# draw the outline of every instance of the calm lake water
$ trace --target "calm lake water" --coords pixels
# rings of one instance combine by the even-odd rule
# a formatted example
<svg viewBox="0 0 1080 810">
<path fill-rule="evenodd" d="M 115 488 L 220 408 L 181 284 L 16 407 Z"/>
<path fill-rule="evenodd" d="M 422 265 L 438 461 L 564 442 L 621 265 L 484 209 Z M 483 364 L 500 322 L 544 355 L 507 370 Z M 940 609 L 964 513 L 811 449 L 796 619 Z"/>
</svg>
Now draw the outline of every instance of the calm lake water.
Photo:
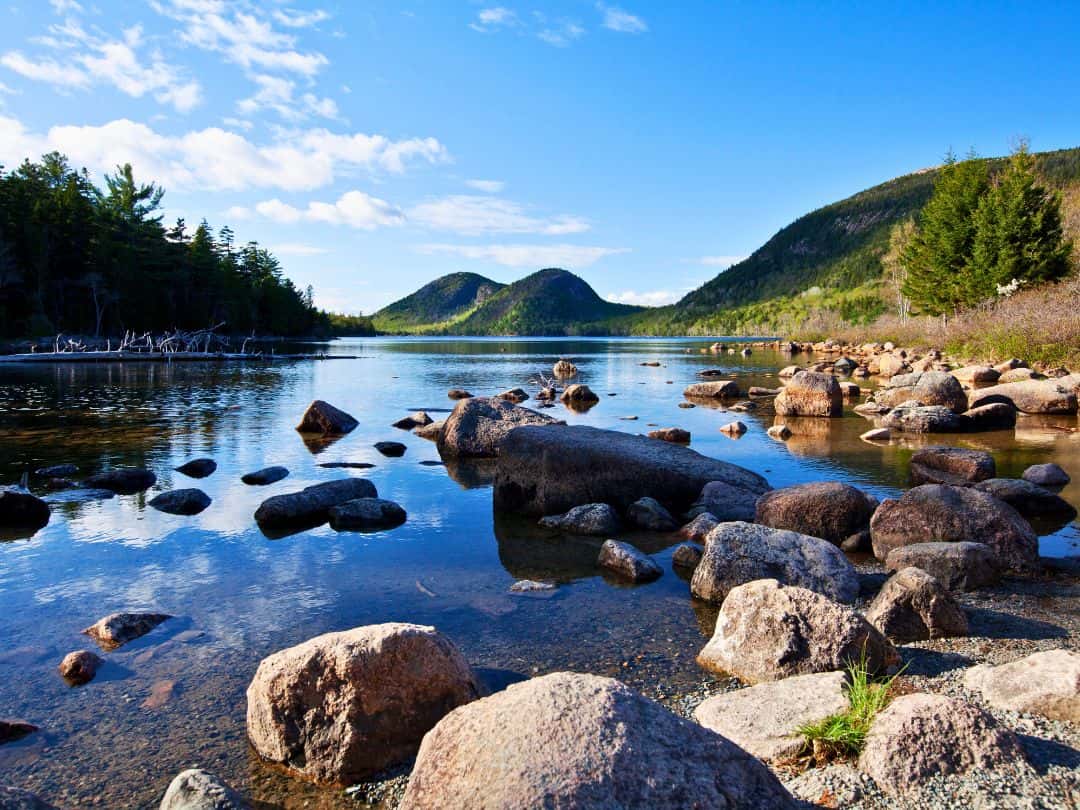
<svg viewBox="0 0 1080 810">
<path fill-rule="evenodd" d="M 701 355 L 700 340 L 380 339 L 334 341 L 325 351 L 359 359 L 268 364 L 121 364 L 0 367 L 0 483 L 15 483 L 26 469 L 73 462 L 86 472 L 117 466 L 149 466 L 159 477 L 151 492 L 94 503 L 55 506 L 50 524 L 31 538 L 0 542 L 0 716 L 26 719 L 43 731 L 0 749 L 0 782 L 35 790 L 61 807 L 155 807 L 175 772 L 196 765 L 212 770 L 260 800 L 281 807 L 357 807 L 339 791 L 318 789 L 281 776 L 251 758 L 244 736 L 245 689 L 261 657 L 324 632 L 391 620 L 433 624 L 453 639 L 492 685 L 536 673 L 570 669 L 613 675 L 660 699 L 696 690 L 709 680 L 693 663 L 715 620 L 715 611 L 691 603 L 686 582 L 670 570 L 673 536 L 626 536 L 656 557 L 667 573 L 655 584 L 626 588 L 599 575 L 593 565 L 600 542 L 545 534 L 526 521 L 492 514 L 489 466 L 439 467 L 435 444 L 389 426 L 408 412 L 425 409 L 437 420 L 453 406 L 445 391 L 457 386 L 485 396 L 517 385 L 536 392 L 531 380 L 566 355 L 602 401 L 587 413 L 547 410 L 570 422 L 639 433 L 660 425 L 690 429 L 695 451 L 753 468 L 777 487 L 816 480 L 843 480 L 884 498 L 902 490 L 912 450 L 941 442 L 992 450 L 1001 476 L 1018 476 L 1029 464 L 1054 461 L 1072 471 L 1074 482 L 1061 495 L 1080 505 L 1080 434 L 1058 429 L 1077 426 L 1077 417 L 1021 417 L 1016 431 L 868 444 L 857 439 L 872 424 L 850 411 L 838 420 L 787 420 L 795 436 L 782 444 L 764 434 L 776 418 L 769 404 L 739 415 L 710 408 L 680 409 L 681 391 L 704 368 L 725 368 L 747 385 L 778 386 L 777 371 L 791 359 L 757 349 L 751 357 Z M 363 475 L 409 512 L 407 524 L 384 534 L 335 533 L 326 526 L 276 540 L 263 536 L 251 517 L 263 498 L 347 475 Z M 178 617 L 107 657 L 107 664 L 90 685 L 72 690 L 54 671 L 64 653 L 93 645 L 78 631 L 113 611 L 154 609 Z M 328 446 L 308 446 L 293 429 L 308 402 L 322 398 L 354 414 L 361 427 Z M 145 506 L 157 491 L 194 486 L 205 490 L 214 503 L 198 517 L 169 517 Z M 1080 555 L 1080 527 L 1075 522 L 1042 537 L 1042 553 L 1054 556 Z M 556 580 L 561 587 L 548 599 L 509 595 L 510 583 L 525 578 Z M 268 487 L 246 487 L 239 476 L 268 465 L 286 465 L 291 477 Z M 208 479 L 191 480 L 172 469 L 202 455 L 216 459 L 220 468 Z M 371 445 L 392 438 L 409 446 L 403 458 L 384 458 Z M 742 439 L 729 439 L 718 427 L 737 417 L 750 428 Z M 333 470 L 317 465 L 337 461 L 374 463 L 370 470 Z"/>
</svg>

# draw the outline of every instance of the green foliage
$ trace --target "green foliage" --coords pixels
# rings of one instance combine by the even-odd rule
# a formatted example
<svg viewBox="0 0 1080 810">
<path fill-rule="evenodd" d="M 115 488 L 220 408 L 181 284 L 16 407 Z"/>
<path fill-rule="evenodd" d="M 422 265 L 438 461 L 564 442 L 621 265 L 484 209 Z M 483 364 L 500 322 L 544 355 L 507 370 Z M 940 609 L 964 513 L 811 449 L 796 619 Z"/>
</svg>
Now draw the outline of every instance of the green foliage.
<svg viewBox="0 0 1080 810">
<path fill-rule="evenodd" d="M 359 315 L 350 315 L 338 313 L 326 313 L 331 333 L 336 336 L 365 337 L 379 334 L 372 321 L 371 316 Z"/>
<path fill-rule="evenodd" d="M 846 689 L 849 707 L 846 711 L 800 727 L 797 731 L 811 746 L 816 742 L 825 746 L 829 754 L 845 757 L 858 755 L 862 750 L 866 736 L 876 715 L 890 703 L 892 687 L 899 674 L 884 680 L 874 680 L 868 673 L 865 649 L 858 662 L 852 662 L 848 667 L 849 683 Z"/>
<path fill-rule="evenodd" d="M 76 172 L 62 155 L 52 152 L 36 163 L 27 161 L 11 172 L 0 171 L 0 335 L 14 337 L 62 332 L 101 336 L 135 332 L 204 328 L 225 322 L 227 331 L 238 334 L 255 331 L 280 335 L 304 335 L 328 332 L 330 320 L 313 306 L 310 296 L 284 277 L 277 259 L 253 242 L 236 250 L 231 230 L 224 228 L 217 238 L 204 221 L 190 235 L 182 219 L 166 230 L 161 221 L 160 207 L 164 191 L 154 184 L 138 184 L 130 164 L 105 177 L 105 189 L 95 187 L 85 170 Z"/>
<path fill-rule="evenodd" d="M 414 333 L 447 331 L 456 323 L 468 317 L 485 301 L 505 286 L 475 273 L 460 272 L 441 277 L 431 282 L 410 295 L 385 307 L 373 316 L 374 325 L 380 332 L 395 333 Z"/>
</svg>

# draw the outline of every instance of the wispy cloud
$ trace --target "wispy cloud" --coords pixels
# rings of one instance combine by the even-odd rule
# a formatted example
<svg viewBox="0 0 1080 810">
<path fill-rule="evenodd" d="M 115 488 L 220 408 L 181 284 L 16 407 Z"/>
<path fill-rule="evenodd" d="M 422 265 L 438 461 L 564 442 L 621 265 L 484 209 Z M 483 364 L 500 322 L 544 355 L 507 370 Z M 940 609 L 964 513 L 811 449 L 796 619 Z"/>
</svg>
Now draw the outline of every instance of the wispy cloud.
<svg viewBox="0 0 1080 810">
<path fill-rule="evenodd" d="M 314 26 L 331 18 L 330 12 L 320 9 L 307 12 L 292 9 L 278 9 L 273 12 L 273 18 L 283 25 L 290 28 L 304 28 Z"/>
<path fill-rule="evenodd" d="M 667 290 L 641 291 L 626 290 L 622 292 L 608 294 L 606 298 L 611 302 L 641 306 L 662 306 L 674 303 L 684 296 L 685 292 Z"/>
<path fill-rule="evenodd" d="M 425 244 L 417 247 L 418 251 L 425 254 L 440 254 L 453 255 L 468 259 L 486 261 L 514 268 L 538 268 L 556 266 L 572 269 L 587 267 L 606 257 L 630 252 L 628 248 L 619 248 L 563 244 L 553 245 L 509 244 L 469 245 L 441 244 Z"/>
<path fill-rule="evenodd" d="M 258 89 L 253 95 L 237 102 L 237 110 L 244 115 L 251 115 L 262 110 L 271 110 L 288 121 L 299 121 L 311 115 L 331 119 L 339 119 L 338 106 L 332 98 L 318 96 L 309 92 L 295 95 L 296 83 L 290 79 L 266 74 L 257 74 L 252 77 Z"/>
<path fill-rule="evenodd" d="M 476 195 L 454 195 L 428 201 L 415 206 L 409 210 L 409 218 L 417 224 L 435 230 L 448 231 L 468 235 L 478 235 L 490 233 L 531 233 L 549 235 L 563 235 L 586 232 L 590 225 L 581 218 L 569 215 L 561 215 L 549 218 L 531 216 L 520 204 L 502 198 Z"/>
<path fill-rule="evenodd" d="M 584 36 L 586 32 L 584 28 L 576 22 L 568 20 L 563 20 L 545 27 L 536 34 L 540 40 L 556 47 L 565 47 Z"/>
<path fill-rule="evenodd" d="M 505 187 L 504 181 L 477 179 L 466 180 L 466 185 L 474 189 L 487 193 L 500 193 Z"/>
<path fill-rule="evenodd" d="M 603 16 L 601 25 L 607 29 L 622 33 L 639 34 L 647 32 L 649 29 L 647 24 L 641 17 L 626 11 L 620 7 L 612 6 L 599 1 L 596 6 Z"/>
<path fill-rule="evenodd" d="M 521 23 L 515 12 L 504 6 L 482 8 L 477 14 L 476 18 L 469 26 L 474 30 L 487 33 L 503 28 L 515 27 Z"/>
</svg>

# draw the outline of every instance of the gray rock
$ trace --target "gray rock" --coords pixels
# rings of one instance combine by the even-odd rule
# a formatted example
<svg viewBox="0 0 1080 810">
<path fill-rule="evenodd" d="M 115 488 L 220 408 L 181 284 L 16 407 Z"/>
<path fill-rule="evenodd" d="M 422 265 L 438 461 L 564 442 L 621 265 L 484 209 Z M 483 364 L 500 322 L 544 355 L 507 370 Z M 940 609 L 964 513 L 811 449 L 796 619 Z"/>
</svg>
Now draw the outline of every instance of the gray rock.
<svg viewBox="0 0 1080 810">
<path fill-rule="evenodd" d="M 851 603 L 859 596 L 859 583 L 855 569 L 840 550 L 827 541 L 795 532 L 742 522 L 729 522 L 718 525 L 706 538 L 705 552 L 691 582 L 691 592 L 695 597 L 716 604 L 722 603 L 734 587 L 756 580 L 774 579 L 785 585 L 799 586 L 822 594 L 835 601 Z"/>
<path fill-rule="evenodd" d="M 274 496 L 263 501 L 255 514 L 255 520 L 263 529 L 282 529 L 297 526 L 318 525 L 329 520 L 329 510 L 334 506 L 359 498 L 378 498 L 375 486 L 368 480 L 361 478 L 348 478 L 310 486 L 298 492 Z"/>
<path fill-rule="evenodd" d="M 795 676 L 777 681 L 764 683 L 711 697 L 702 702 L 694 712 L 694 719 L 703 726 L 723 736 L 760 759 L 768 761 L 784 759 L 798 754 L 806 742 L 799 732 L 800 727 L 823 720 L 833 715 L 842 713 L 850 707 L 845 687 L 847 683 L 845 672 L 836 671 Z"/>
<path fill-rule="evenodd" d="M 407 518 L 406 511 L 395 502 L 374 497 L 357 498 L 332 507 L 328 511 L 330 527 L 337 531 L 376 531 L 390 529 L 403 524 Z"/>
<path fill-rule="evenodd" d="M 260 486 L 272 484 L 285 478 L 289 475 L 289 470 L 282 466 L 271 466 L 251 473 L 245 474 L 241 479 L 243 483 L 250 485 L 255 485 Z"/>
<path fill-rule="evenodd" d="M 925 571 L 950 590 L 970 591 L 996 584 L 1000 579 L 999 563 L 992 548 L 982 543 L 962 542 L 928 542 L 894 548 L 888 553 L 884 562 L 885 568 L 891 572 L 914 566 Z"/>
<path fill-rule="evenodd" d="M 111 651 L 146 634 L 163 622 L 171 618 L 169 614 L 155 613 L 130 613 L 122 612 L 108 615 L 81 632 L 93 638 L 105 651 Z"/>
<path fill-rule="evenodd" d="M 774 681 L 797 675 L 841 670 L 864 657 L 870 673 L 881 674 L 900 662 L 892 644 L 860 615 L 853 610 L 805 588 L 783 586 L 774 579 L 761 579 L 731 589 L 721 607 L 713 637 L 697 656 L 697 663 L 707 670 L 731 674 L 747 683 Z"/>
<path fill-rule="evenodd" d="M 838 381 L 830 374 L 805 371 L 798 371 L 777 396 L 774 405 L 777 414 L 795 416 L 840 417 L 843 412 L 843 396 Z"/>
<path fill-rule="evenodd" d="M 683 394 L 688 399 L 733 399 L 741 396 L 741 391 L 736 380 L 714 380 L 705 382 L 693 383 L 685 388 Z"/>
<path fill-rule="evenodd" d="M 897 405 L 882 418 L 881 426 L 907 433 L 958 433 L 964 431 L 966 424 L 963 417 L 944 406 L 923 406 L 914 401 L 909 401 Z"/>
<path fill-rule="evenodd" d="M 322 635 L 264 658 L 247 690 L 247 735 L 257 755 L 309 780 L 325 784 L 350 784 L 390 766 L 407 761 L 416 751 L 423 736 L 448 712 L 479 697 L 481 687 L 459 650 L 434 628 L 410 624 L 388 623 Z"/>
<path fill-rule="evenodd" d="M 912 456 L 910 464 L 910 477 L 912 485 L 929 484 L 945 484 L 962 486 L 992 478 L 996 475 L 995 461 L 990 454 L 982 451 L 953 447 L 936 446 L 924 448 L 915 452 Z"/>
<path fill-rule="evenodd" d="M 82 486 L 89 489 L 104 489 L 112 491 L 117 494 L 134 494 L 148 489 L 156 483 L 156 475 L 147 469 L 137 468 L 114 470 L 89 477 L 82 482 Z"/>
<path fill-rule="evenodd" d="M 608 536 L 618 533 L 621 527 L 620 521 L 617 513 L 609 504 L 595 503 L 578 506 L 561 515 L 546 516 L 539 521 L 539 526 L 558 530 L 566 533 L 590 536 Z"/>
<path fill-rule="evenodd" d="M 83 685 L 93 680 L 103 661 L 99 656 L 89 650 L 77 650 L 66 655 L 58 667 L 59 672 L 66 682 L 73 686 Z"/>
<path fill-rule="evenodd" d="M 217 464 L 213 459 L 207 458 L 199 458 L 187 462 L 176 469 L 176 471 L 193 478 L 200 479 L 208 477 L 214 473 L 217 469 Z"/>
<path fill-rule="evenodd" d="M 160 805 L 160 810 L 247 810 L 250 806 L 240 795 L 222 780 L 202 769 L 190 769 L 182 772 L 175 777 L 168 787 Z"/>
<path fill-rule="evenodd" d="M 1018 382 L 996 385 L 972 391 L 969 397 L 969 408 L 996 402 L 1010 403 L 1018 410 L 1025 413 L 1046 414 L 1072 414 L 1077 412 L 1077 394 L 1057 380 L 1044 380 Z"/>
<path fill-rule="evenodd" d="M 670 510 L 679 511 L 687 508 L 710 481 L 723 481 L 754 496 L 769 490 L 767 482 L 757 474 L 735 465 L 703 456 L 687 448 L 624 433 L 583 426 L 550 425 L 521 427 L 509 433 L 502 444 L 496 471 L 493 499 L 495 509 L 539 516 L 565 511 L 583 502 L 603 502 L 622 510 L 643 496 L 653 497 Z"/>
<path fill-rule="evenodd" d="M 1015 734 L 999 725 L 993 717 L 975 706 L 961 700 L 940 695 L 916 693 L 898 697 L 874 719 L 859 759 L 859 768 L 871 776 L 883 791 L 892 796 L 902 796 L 916 791 L 935 776 L 960 774 L 1026 762 L 1026 756 Z"/>
<path fill-rule="evenodd" d="M 793 779 L 786 781 L 785 784 L 795 797 L 815 806 L 823 796 L 829 798 L 832 807 L 843 808 L 854 807 L 874 789 L 873 781 L 869 777 L 847 763 L 835 763 L 821 767 L 811 767 Z"/>
<path fill-rule="evenodd" d="M 967 635 L 968 624 L 966 615 L 949 591 L 935 578 L 919 568 L 909 567 L 900 570 L 887 581 L 866 611 L 865 618 L 893 642 L 900 643 Z"/>
<path fill-rule="evenodd" d="M 157 510 L 166 513 L 175 515 L 192 516 L 199 514 L 211 505 L 212 499 L 202 491 L 196 488 L 189 488 L 165 492 L 161 493 L 150 500 L 148 505 Z"/>
<path fill-rule="evenodd" d="M 557 673 L 519 683 L 449 714 L 424 738 L 400 810 L 443 810 L 447 808 L 483 808 L 487 810 L 519 810 L 523 808 L 572 808 L 576 810 L 720 808 L 727 810 L 794 810 L 796 803 L 766 767 L 726 738 L 678 716 L 615 680 L 587 674 Z"/>
<path fill-rule="evenodd" d="M 691 510 L 699 513 L 703 511 L 712 515 L 720 522 L 738 521 L 753 522 L 755 518 L 757 501 L 760 493 L 722 481 L 711 481 L 703 487 Z"/>
<path fill-rule="evenodd" d="M 446 421 L 438 442 L 439 453 L 443 458 L 478 457 L 494 457 L 499 455 L 501 443 L 511 430 L 526 425 L 542 425 L 555 424 L 555 419 L 497 398 L 469 398 L 460 401 Z"/>
<path fill-rule="evenodd" d="M 653 498 L 647 496 L 637 500 L 627 508 L 627 519 L 632 525 L 648 531 L 665 532 L 673 531 L 678 528 L 678 524 L 668 510 Z"/>
<path fill-rule="evenodd" d="M 993 478 L 975 484 L 974 488 L 988 493 L 1011 506 L 1025 518 L 1052 517 L 1070 521 L 1077 516 L 1077 511 L 1073 506 L 1058 495 L 1025 479 L 1011 479 Z"/>
<path fill-rule="evenodd" d="M 662 574 L 662 569 L 652 558 L 639 551 L 630 544 L 609 539 L 604 542 L 597 561 L 598 565 L 613 572 L 620 577 L 636 583 L 645 583 L 658 579 Z"/>
<path fill-rule="evenodd" d="M 915 544 L 939 541 L 950 542 L 981 542 L 991 547 L 1000 563 L 1007 569 L 1022 571 L 1032 569 L 1038 562 L 1038 539 L 1031 527 L 1012 507 L 988 494 L 971 488 L 942 485 L 923 485 L 908 491 L 899 500 L 885 499 L 870 521 L 874 555 L 883 561 L 894 548 Z"/>
<path fill-rule="evenodd" d="M 958 379 L 949 372 L 928 371 L 894 376 L 885 383 L 883 388 L 874 399 L 892 408 L 909 401 L 915 401 L 921 406 L 942 406 L 957 414 L 961 413 L 968 409 L 968 397 Z"/>
<path fill-rule="evenodd" d="M 788 530 L 824 539 L 837 546 L 848 537 L 867 528 L 878 502 L 852 486 L 836 482 L 815 482 L 774 490 L 763 495 L 756 501 L 755 522 L 772 528 Z"/>
<path fill-rule="evenodd" d="M 672 558 L 672 562 L 674 566 L 692 571 L 697 567 L 704 553 L 704 548 L 700 545 L 696 543 L 682 543 L 675 548 Z"/>
<path fill-rule="evenodd" d="M 1029 466 L 1022 474 L 1023 479 L 1039 486 L 1048 487 L 1062 487 L 1070 483 L 1071 478 L 1059 465 L 1052 463 L 1047 463 Z"/>
<path fill-rule="evenodd" d="M 770 426 L 767 430 L 767 433 L 770 437 L 780 441 L 784 441 L 791 438 L 792 434 L 790 429 L 784 424 Z"/>
<path fill-rule="evenodd" d="M 1042 715 L 1051 719 L 1080 724 L 1080 653 L 1063 649 L 1055 649 L 1032 654 L 1024 658 L 998 666 L 980 665 L 967 670 L 964 676 L 964 686 L 980 694 L 990 706 L 999 709 Z"/>
<path fill-rule="evenodd" d="M 344 435 L 355 429 L 359 424 L 357 420 L 345 412 L 321 400 L 315 400 L 309 405 L 296 429 L 299 433 L 323 435 Z"/>
</svg>

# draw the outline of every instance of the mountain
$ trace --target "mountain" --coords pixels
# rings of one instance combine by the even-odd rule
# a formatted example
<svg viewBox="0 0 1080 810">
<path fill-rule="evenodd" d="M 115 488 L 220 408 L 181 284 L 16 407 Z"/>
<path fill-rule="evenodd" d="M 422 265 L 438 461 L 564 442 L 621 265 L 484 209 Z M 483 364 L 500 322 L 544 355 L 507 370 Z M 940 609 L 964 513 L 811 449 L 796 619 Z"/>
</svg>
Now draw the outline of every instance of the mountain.
<svg viewBox="0 0 1080 810">
<path fill-rule="evenodd" d="M 455 323 L 467 317 L 492 296 L 503 289 L 504 285 L 474 273 L 460 272 L 441 277 L 429 283 L 410 295 L 391 304 L 376 313 L 372 319 L 375 327 L 379 332 L 400 333 L 435 332 L 447 330 Z"/>
</svg>

